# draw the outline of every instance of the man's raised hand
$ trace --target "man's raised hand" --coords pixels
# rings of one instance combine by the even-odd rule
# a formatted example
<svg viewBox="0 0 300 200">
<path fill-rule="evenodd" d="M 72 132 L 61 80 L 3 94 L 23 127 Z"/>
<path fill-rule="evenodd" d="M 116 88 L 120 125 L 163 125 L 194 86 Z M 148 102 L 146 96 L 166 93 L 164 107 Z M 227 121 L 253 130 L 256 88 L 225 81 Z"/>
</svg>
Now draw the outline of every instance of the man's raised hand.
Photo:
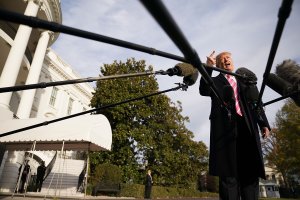
<svg viewBox="0 0 300 200">
<path fill-rule="evenodd" d="M 206 63 L 207 65 L 212 67 L 213 66 L 216 64 L 216 59 L 214 55 L 215 54 L 215 50 L 213 50 L 213 51 L 208 57 L 207 55 L 207 59 Z"/>
</svg>

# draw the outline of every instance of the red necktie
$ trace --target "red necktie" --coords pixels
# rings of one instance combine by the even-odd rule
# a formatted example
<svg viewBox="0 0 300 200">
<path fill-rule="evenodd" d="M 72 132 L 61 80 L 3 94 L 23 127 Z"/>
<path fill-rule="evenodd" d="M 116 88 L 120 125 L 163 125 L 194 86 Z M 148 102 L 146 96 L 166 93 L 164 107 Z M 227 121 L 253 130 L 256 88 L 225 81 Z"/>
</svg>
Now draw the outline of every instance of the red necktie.
<svg viewBox="0 0 300 200">
<path fill-rule="evenodd" d="M 237 83 L 236 82 L 231 75 L 226 74 L 226 77 L 229 83 L 233 89 L 234 93 L 235 101 L 235 106 L 237 114 L 240 114 L 238 115 L 242 116 L 242 114 L 238 99 L 237 87 Z"/>
</svg>

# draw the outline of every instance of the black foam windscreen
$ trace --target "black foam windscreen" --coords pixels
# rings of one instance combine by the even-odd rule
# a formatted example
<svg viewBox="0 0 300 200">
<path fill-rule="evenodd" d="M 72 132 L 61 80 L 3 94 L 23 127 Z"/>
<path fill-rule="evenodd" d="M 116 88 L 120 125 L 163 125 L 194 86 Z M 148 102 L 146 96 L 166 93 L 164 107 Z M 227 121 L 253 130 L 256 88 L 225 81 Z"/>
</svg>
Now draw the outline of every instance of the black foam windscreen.
<svg viewBox="0 0 300 200">
<path fill-rule="evenodd" d="M 191 64 L 185 63 L 179 63 L 175 65 L 175 68 L 179 71 L 177 75 L 186 77 L 187 76 L 193 75 L 195 72 L 196 68 L 194 68 Z"/>
<path fill-rule="evenodd" d="M 278 93 L 283 96 L 289 93 L 292 89 L 292 85 L 288 82 L 276 75 L 272 73 L 270 73 L 267 79 L 266 84 L 268 86 L 272 89 Z"/>
<path fill-rule="evenodd" d="M 295 86 L 300 84 L 300 67 L 295 61 L 288 59 L 289 60 L 284 60 L 281 64 L 277 65 L 276 70 L 276 72 L 275 72 L 278 76 L 286 81 L 287 81 L 291 84 Z"/>
<path fill-rule="evenodd" d="M 257 80 L 257 78 L 255 74 L 256 73 L 254 73 L 250 70 L 246 68 L 242 67 L 240 69 L 239 67 L 236 71 L 236 73 L 243 76 L 245 78 L 239 78 L 238 76 L 238 80 L 239 79 L 243 82 L 247 84 L 248 83 L 252 84 L 250 83 L 256 84 Z"/>
<path fill-rule="evenodd" d="M 288 89 L 286 89 L 285 94 L 286 96 L 289 93 L 293 95 L 290 95 L 290 96 L 299 107 L 300 105 L 300 66 L 294 61 L 290 59 L 286 59 L 288 60 L 284 60 L 281 64 L 277 65 L 276 69 L 276 73 L 281 80 L 285 80 L 285 84 L 289 83 Z M 280 87 L 278 85 L 282 83 L 277 83 L 277 84 L 276 87 Z"/>
<path fill-rule="evenodd" d="M 292 98 L 295 103 L 299 106 L 300 106 L 300 94 L 299 89 L 287 81 L 276 75 L 272 73 L 270 73 L 265 84 L 275 91 L 281 95 L 284 96 L 288 95 L 288 97 Z"/>
<path fill-rule="evenodd" d="M 259 92 L 257 87 L 255 86 L 257 85 L 252 85 L 254 84 L 247 86 L 245 89 L 246 93 L 245 91 L 246 98 L 249 102 L 253 103 L 257 103 L 259 95 Z"/>
<path fill-rule="evenodd" d="M 183 82 L 189 86 L 193 85 L 197 80 L 199 75 L 199 73 L 197 69 L 195 68 L 192 69 L 193 73 L 192 74 L 184 76 L 183 81 Z"/>
</svg>

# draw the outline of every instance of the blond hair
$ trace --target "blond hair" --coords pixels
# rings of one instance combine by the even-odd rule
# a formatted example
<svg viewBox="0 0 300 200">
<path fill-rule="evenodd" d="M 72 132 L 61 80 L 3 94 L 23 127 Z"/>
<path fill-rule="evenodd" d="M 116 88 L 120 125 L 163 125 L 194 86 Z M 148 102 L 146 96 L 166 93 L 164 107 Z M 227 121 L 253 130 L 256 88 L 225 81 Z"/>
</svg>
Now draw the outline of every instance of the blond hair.
<svg viewBox="0 0 300 200">
<path fill-rule="evenodd" d="M 219 67 L 219 65 L 221 61 L 221 56 L 226 55 L 230 55 L 231 57 L 231 53 L 229 52 L 222 52 L 216 56 L 216 67 L 220 68 Z"/>
</svg>

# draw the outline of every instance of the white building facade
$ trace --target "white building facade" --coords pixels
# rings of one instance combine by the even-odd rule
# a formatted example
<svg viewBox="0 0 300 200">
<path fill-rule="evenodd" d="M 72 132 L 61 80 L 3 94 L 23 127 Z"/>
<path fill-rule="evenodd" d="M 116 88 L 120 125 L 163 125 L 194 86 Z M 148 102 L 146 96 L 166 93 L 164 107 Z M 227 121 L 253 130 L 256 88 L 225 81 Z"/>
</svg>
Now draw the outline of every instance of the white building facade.
<svg viewBox="0 0 300 200">
<path fill-rule="evenodd" d="M 2 51 L 0 62 L 0 70 L 1 74 L 0 81 L 0 88 L 9 86 L 34 84 L 44 82 L 51 82 L 81 78 L 76 72 L 49 48 L 55 41 L 59 34 L 46 30 L 33 29 L 27 26 L 21 25 L 19 26 L 5 21 L 1 21 L 0 28 L 0 43 Z M 81 83 L 81 84 L 50 87 L 42 89 L 34 89 L 15 92 L 10 92 L 0 93 L 0 107 L 13 112 L 18 118 L 23 119 L 31 117 L 55 117 L 68 115 L 88 109 L 93 90 L 89 84 Z M 24 14 L 38 17 L 45 20 L 61 23 L 60 0 L 51 1 L 43 0 L 5 0 L 0 2 L 0 6 L 5 9 L 17 12 L 25 9 Z"/>
<path fill-rule="evenodd" d="M 272 168 L 266 165 L 265 166 L 266 176 L 266 180 L 260 179 L 259 185 L 260 197 L 276 198 L 280 198 L 279 188 L 281 184 L 282 186 L 283 184 L 283 179 L 282 175 Z"/>
<path fill-rule="evenodd" d="M 52 82 L 76 79 L 82 78 L 78 74 L 53 51 L 50 47 L 57 39 L 59 34 L 47 30 L 43 30 L 0 20 L 0 47 L 1 51 L 0 58 L 0 89 L 13 86 L 34 84 L 44 82 Z M 63 85 L 38 89 L 34 89 L 11 92 L 0 92 L 0 124 L 4 125 L 5 120 L 18 120 L 35 118 L 40 119 L 55 118 L 62 117 L 81 112 L 90 109 L 89 105 L 93 90 L 92 86 L 86 83 Z M 3 9 L 35 17 L 52 22 L 62 23 L 62 16 L 60 4 L 60 0 L 0 0 L 0 7 Z M 18 174 L 19 166 L 24 162 L 25 151 L 6 151 L 4 146 L 0 151 L 0 192 L 13 192 L 15 187 Z M 32 161 L 32 169 L 36 170 L 39 163 Z M 75 128 L 81 124 L 74 124 L 72 128 Z"/>
</svg>

